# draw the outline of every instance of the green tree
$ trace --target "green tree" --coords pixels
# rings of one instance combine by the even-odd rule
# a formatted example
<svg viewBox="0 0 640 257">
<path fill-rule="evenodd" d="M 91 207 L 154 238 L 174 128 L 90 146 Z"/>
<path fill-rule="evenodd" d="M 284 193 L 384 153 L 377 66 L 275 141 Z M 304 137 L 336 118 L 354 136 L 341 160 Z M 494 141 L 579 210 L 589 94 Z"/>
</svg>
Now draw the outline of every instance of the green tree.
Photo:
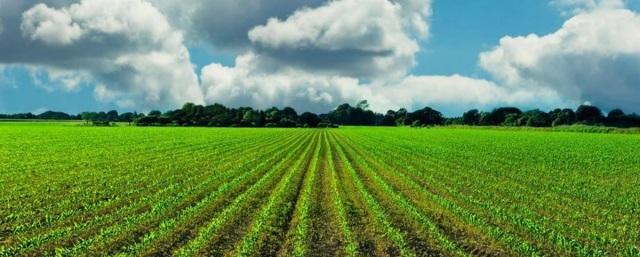
<svg viewBox="0 0 640 257">
<path fill-rule="evenodd" d="M 478 110 L 477 109 L 473 109 L 463 113 L 463 124 L 472 126 L 477 125 L 479 125 L 480 121 L 480 114 Z"/>
<path fill-rule="evenodd" d="M 576 115 L 577 121 L 586 124 L 593 125 L 602 123 L 606 120 L 602 112 L 598 107 L 589 105 L 580 105 L 576 111 Z"/>
<path fill-rule="evenodd" d="M 318 115 L 313 113 L 308 112 L 304 112 L 306 113 L 301 114 L 299 118 L 300 119 L 300 123 L 308 127 L 317 127 L 318 125 L 321 121 Z"/>
<path fill-rule="evenodd" d="M 395 126 L 397 125 L 396 120 L 396 112 L 392 110 L 388 110 L 386 114 L 383 116 L 381 124 L 383 126 Z"/>
<path fill-rule="evenodd" d="M 160 117 L 162 115 L 161 111 L 157 110 L 153 110 L 149 112 L 147 116 L 151 116 Z"/>
<path fill-rule="evenodd" d="M 244 114 L 241 123 L 244 126 L 250 126 L 254 127 L 258 126 L 258 125 L 260 118 L 259 112 L 251 109 L 248 109 L 244 111 Z"/>
<path fill-rule="evenodd" d="M 98 115 L 94 112 L 83 112 L 82 114 L 81 112 L 81 117 L 85 122 L 87 124 L 91 121 L 97 120 L 96 119 Z"/>
<path fill-rule="evenodd" d="M 552 123 L 551 116 L 547 113 L 537 109 L 529 111 L 528 111 L 522 114 L 522 115 L 526 121 L 526 126 L 531 127 L 548 127 L 552 125 Z"/>
<path fill-rule="evenodd" d="M 491 123 L 489 124 L 492 125 L 500 125 L 505 121 L 508 114 L 515 114 L 519 115 L 523 113 L 522 112 L 521 110 L 515 107 L 501 107 L 495 109 L 490 113 L 489 120 L 486 121 Z"/>
<path fill-rule="evenodd" d="M 576 116 L 575 112 L 571 109 L 565 109 L 559 110 L 558 108 L 558 111 L 553 113 L 551 118 L 553 119 L 552 124 L 552 126 L 556 126 L 571 125 L 575 123 L 576 121 Z"/>
<path fill-rule="evenodd" d="M 111 110 L 106 113 L 106 121 L 113 122 L 117 121 L 119 116 L 117 111 L 115 110 Z"/>
<path fill-rule="evenodd" d="M 440 125 L 444 124 L 444 118 L 441 112 L 435 110 L 430 107 L 426 107 L 422 109 L 421 109 L 409 114 L 408 116 L 412 123 L 416 121 L 420 121 L 421 125 Z"/>
</svg>

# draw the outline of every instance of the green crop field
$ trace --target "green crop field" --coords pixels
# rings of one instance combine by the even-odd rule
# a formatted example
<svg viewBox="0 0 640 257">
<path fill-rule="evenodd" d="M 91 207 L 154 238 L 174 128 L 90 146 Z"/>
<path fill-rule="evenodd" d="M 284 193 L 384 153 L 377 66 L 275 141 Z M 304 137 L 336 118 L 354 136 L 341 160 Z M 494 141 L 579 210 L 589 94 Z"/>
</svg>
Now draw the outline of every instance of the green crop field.
<svg viewBox="0 0 640 257">
<path fill-rule="evenodd" d="M 81 126 L 75 123 L 20 123 L 0 122 L 0 256 L 333 256 L 640 256 L 640 135 L 595 134 L 516 130 L 433 128 L 250 129 L 99 127 Z"/>
</svg>

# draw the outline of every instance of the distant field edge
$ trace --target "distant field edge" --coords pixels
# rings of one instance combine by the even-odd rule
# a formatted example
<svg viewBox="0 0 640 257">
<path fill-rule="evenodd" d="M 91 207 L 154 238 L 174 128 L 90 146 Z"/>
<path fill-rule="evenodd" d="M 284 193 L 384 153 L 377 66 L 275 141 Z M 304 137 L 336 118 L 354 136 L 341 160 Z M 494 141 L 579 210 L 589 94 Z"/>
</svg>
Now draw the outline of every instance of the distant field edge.
<svg viewBox="0 0 640 257">
<path fill-rule="evenodd" d="M 456 125 L 450 125 L 448 126 L 436 126 L 418 127 L 402 126 L 398 127 L 374 126 L 340 126 L 340 128 L 356 128 L 360 127 L 381 128 L 402 128 L 425 129 L 437 128 L 444 129 L 465 129 L 488 130 L 515 131 L 528 131 L 551 132 L 565 132 L 584 133 L 607 134 L 640 134 L 640 128 L 622 128 L 598 126 L 578 125 L 551 127 L 522 127 L 500 126 L 478 126 Z M 74 120 L 51 120 L 29 119 L 0 119 L 0 124 L 8 124 L 12 123 L 19 124 L 27 124 L 31 123 L 42 124 L 49 124 L 53 125 L 58 124 L 75 124 L 90 127 L 95 125 L 87 125 L 84 121 Z M 184 126 L 140 126 L 130 125 L 125 122 L 117 122 L 111 127 L 136 127 L 141 128 L 152 127 L 167 128 L 186 127 Z M 193 128 L 226 128 L 230 129 L 245 128 L 252 128 L 250 127 L 201 127 L 193 126 Z M 279 127 L 274 128 L 262 127 L 256 129 L 283 129 Z M 303 127 L 294 127 L 291 129 L 300 129 Z M 312 129 L 326 129 L 324 128 L 309 128 Z"/>
</svg>

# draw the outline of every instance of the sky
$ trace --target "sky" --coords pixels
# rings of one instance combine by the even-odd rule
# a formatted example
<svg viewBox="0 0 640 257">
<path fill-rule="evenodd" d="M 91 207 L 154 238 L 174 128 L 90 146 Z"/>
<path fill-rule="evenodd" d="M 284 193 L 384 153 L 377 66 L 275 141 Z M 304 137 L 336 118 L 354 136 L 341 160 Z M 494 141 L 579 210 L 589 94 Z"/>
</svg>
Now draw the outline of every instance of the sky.
<svg viewBox="0 0 640 257">
<path fill-rule="evenodd" d="M 366 98 L 373 110 L 383 112 L 388 109 L 434 107 L 451 117 L 473 108 L 489 110 L 498 106 L 515 106 L 525 109 L 571 107 L 586 103 L 599 106 L 605 110 L 620 108 L 629 112 L 640 112 L 640 0 L 310 0 L 306 1 L 288 0 L 0 0 L 0 113 L 63 111 L 73 113 L 98 110 L 143 111 L 179 108 L 186 102 L 201 104 L 221 103 L 232 107 L 249 106 L 260 108 L 291 106 L 301 111 L 325 112 L 342 103 L 355 103 Z"/>
</svg>

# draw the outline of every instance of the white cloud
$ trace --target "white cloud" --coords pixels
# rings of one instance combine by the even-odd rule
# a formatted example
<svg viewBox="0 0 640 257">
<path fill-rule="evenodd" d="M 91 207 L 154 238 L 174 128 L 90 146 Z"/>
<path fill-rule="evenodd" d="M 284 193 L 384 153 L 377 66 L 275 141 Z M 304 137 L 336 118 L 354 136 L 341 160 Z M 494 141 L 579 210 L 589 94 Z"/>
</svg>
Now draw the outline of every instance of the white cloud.
<svg viewBox="0 0 640 257">
<path fill-rule="evenodd" d="M 263 26 L 256 27 L 249 32 L 249 37 L 252 42 L 259 50 L 261 54 L 280 65 L 287 66 L 297 66 L 309 70 L 328 71 L 342 75 L 356 77 L 376 77 L 403 76 L 414 63 L 414 56 L 419 49 L 417 42 L 411 38 L 403 24 L 402 7 L 387 0 L 342 0 L 330 2 L 326 5 L 313 9 L 303 9 L 296 12 L 285 20 L 271 19 Z"/>
<path fill-rule="evenodd" d="M 548 108 L 555 107 L 563 101 L 554 90 L 540 89 L 533 90 L 504 88 L 491 81 L 467 77 L 459 75 L 449 76 L 409 76 L 396 84 L 378 86 L 371 88 L 375 99 L 385 104 L 382 109 L 396 109 L 402 107 L 406 107 L 414 109 L 430 106 L 445 109 L 457 115 L 472 108 L 490 109 L 500 105 L 512 105 L 532 107 L 541 107 Z"/>
<path fill-rule="evenodd" d="M 203 68 L 201 76 L 206 101 L 210 103 L 216 102 L 235 107 L 249 104 L 259 108 L 266 108 L 272 106 L 291 106 L 302 111 L 325 112 L 342 103 L 354 103 L 363 99 L 368 99 L 373 109 L 380 112 L 404 107 L 415 109 L 430 106 L 445 108 L 451 113 L 458 114 L 471 108 L 492 108 L 501 104 L 527 105 L 535 101 L 541 106 L 550 107 L 555 106 L 562 101 L 553 90 L 540 89 L 526 90 L 503 88 L 490 81 L 456 75 L 450 76 L 409 76 L 396 81 L 376 81 L 369 83 L 364 83 L 354 78 L 343 76 L 312 73 L 300 69 L 290 68 L 274 72 L 264 72 L 254 53 L 248 53 L 237 58 L 235 67 L 228 67 L 218 64 L 212 64 Z"/>
<path fill-rule="evenodd" d="M 62 70 L 53 68 L 49 68 L 47 71 L 49 81 L 53 81 L 58 83 L 62 85 L 65 90 L 69 91 L 73 91 L 79 89 L 82 85 L 87 85 L 93 81 L 89 73 L 78 71 Z"/>
<path fill-rule="evenodd" d="M 251 0 L 192 0 L 188 1 L 178 0 L 149 0 L 169 17 L 173 24 L 186 31 L 189 38 L 194 41 L 201 41 L 220 49 L 246 50 L 250 43 L 247 34 L 254 27 L 265 23 L 271 17 L 285 18 L 298 9 L 305 7 L 315 7 L 326 2 L 328 0 L 263 0 L 259 1 Z"/>
<path fill-rule="evenodd" d="M 429 29 L 429 25 L 428 18 L 431 16 L 432 12 L 431 6 L 432 2 L 431 0 L 395 0 L 393 1 L 401 5 L 402 15 L 404 22 L 405 26 L 410 27 L 419 37 L 424 38 L 428 37 Z"/>
<path fill-rule="evenodd" d="M 419 108 L 429 105 L 460 112 L 470 108 L 491 108 L 501 104 L 543 108 L 588 101 L 606 107 L 609 102 L 628 109 L 638 106 L 640 78 L 636 75 L 640 67 L 640 24 L 637 14 L 620 8 L 625 4 L 620 0 L 554 0 L 551 4 L 576 15 L 556 32 L 545 36 L 505 37 L 495 49 L 481 55 L 480 66 L 495 78 L 496 82 L 460 76 L 419 76 L 407 75 L 413 66 L 420 40 L 428 39 L 431 0 L 265 0 L 258 3 L 252 0 L 181 1 L 177 0 L 48 0 L 38 5 L 36 0 L 0 0 L 0 26 L 4 27 L 0 42 L 0 63 L 35 67 L 36 72 L 45 73 L 43 84 L 55 84 L 65 90 L 73 90 L 89 84 L 94 86 L 94 96 L 99 100 L 117 103 L 120 107 L 173 109 L 185 102 L 208 103 L 218 102 L 233 106 L 249 105 L 262 108 L 287 105 L 303 110 L 323 112 L 342 103 L 368 99 L 376 111 L 402 107 Z M 213 63 L 202 69 L 199 82 L 185 44 L 200 44 L 204 42 L 220 50 L 231 50 L 239 54 L 233 67 Z"/>
<path fill-rule="evenodd" d="M 72 4 L 62 1 L 50 1 L 51 5 L 43 4 L 29 5 L 22 3 L 3 2 L 3 6 L 8 4 L 9 11 L 0 11 L 1 16 L 13 19 L 11 24 L 17 24 L 9 32 L 21 31 L 21 33 L 6 33 L 12 36 L 0 43 L 0 62 L 37 68 L 41 71 L 47 71 L 49 83 L 58 84 L 67 90 L 72 90 L 88 81 L 97 86 L 95 96 L 100 100 L 127 104 L 135 103 L 138 108 L 170 108 L 177 107 L 187 101 L 199 103 L 203 103 L 202 93 L 181 32 L 173 28 L 162 13 L 145 0 L 84 0 Z M 17 12 L 22 15 L 12 15 Z"/>
<path fill-rule="evenodd" d="M 68 45 L 79 39 L 82 34 L 82 31 L 77 23 L 74 23 L 70 14 L 65 9 L 59 10 L 53 9 L 44 4 L 38 4 L 24 13 L 23 12 L 21 28 L 24 36 L 29 38 L 32 40 L 39 40 L 51 45 Z"/>
<path fill-rule="evenodd" d="M 500 104 L 526 105 L 537 101 L 539 106 L 551 107 L 562 101 L 554 90 L 535 88 L 527 89 L 502 87 L 490 81 L 456 75 L 450 76 L 405 76 L 414 63 L 413 59 L 419 48 L 416 37 L 426 36 L 428 29 L 427 20 L 431 12 L 429 1 L 347 0 L 339 0 L 314 8 L 303 8 L 285 19 L 271 18 L 266 24 L 257 26 L 248 32 L 254 47 L 238 57 L 233 68 L 213 63 L 202 70 L 201 78 L 206 103 L 218 102 L 232 106 L 250 105 L 261 108 L 277 105 L 288 105 L 304 111 L 324 112 L 342 103 L 353 103 L 367 98 L 376 112 L 405 107 L 412 109 L 428 106 L 444 107 L 456 113 L 471 108 L 492 108 Z"/>
<path fill-rule="evenodd" d="M 551 34 L 542 36 L 534 35 L 523 37 L 505 37 L 500 40 L 500 45 L 493 50 L 481 54 L 480 65 L 503 84 L 515 88 L 544 88 L 556 90 L 564 97 L 571 101 L 578 102 L 590 101 L 596 105 L 606 108 L 618 107 L 638 111 L 640 100 L 640 79 L 637 72 L 640 68 L 640 16 L 630 10 L 622 9 L 597 8 L 591 11 L 578 14 L 565 22 L 562 28 Z"/>
<path fill-rule="evenodd" d="M 298 69 L 289 69 L 276 72 L 264 72 L 260 66 L 256 66 L 256 55 L 249 53 L 237 58 L 235 67 L 226 67 L 219 64 L 212 64 L 203 68 L 201 76 L 206 101 L 210 103 L 216 102 L 232 106 L 240 106 L 249 105 L 260 108 L 266 108 L 272 106 L 292 106 L 303 110 L 323 112 L 332 108 L 344 101 L 353 102 L 366 96 L 362 92 L 357 79 L 340 76 L 328 76 L 312 74 Z"/>
<path fill-rule="evenodd" d="M 53 67 L 44 68 L 39 66 L 21 66 L 18 68 L 24 69 L 29 75 L 34 85 L 50 92 L 61 89 L 61 88 L 66 91 L 74 91 L 78 89 L 82 86 L 94 82 L 88 73 L 80 71 L 60 69 Z"/>
</svg>

